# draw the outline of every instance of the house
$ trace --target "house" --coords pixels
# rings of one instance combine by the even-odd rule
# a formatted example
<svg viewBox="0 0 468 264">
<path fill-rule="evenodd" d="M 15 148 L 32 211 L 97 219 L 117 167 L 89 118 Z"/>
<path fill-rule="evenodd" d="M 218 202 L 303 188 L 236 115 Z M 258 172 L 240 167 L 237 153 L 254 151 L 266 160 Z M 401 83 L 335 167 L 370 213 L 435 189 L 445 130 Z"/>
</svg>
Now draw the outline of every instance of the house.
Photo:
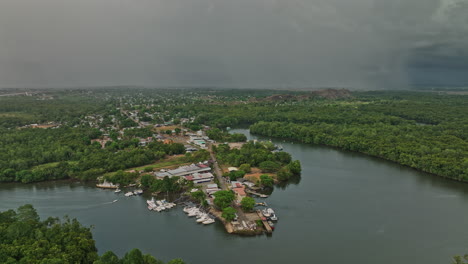
<svg viewBox="0 0 468 264">
<path fill-rule="evenodd" d="M 243 198 L 247 196 L 246 192 L 245 191 L 245 186 L 240 187 L 231 189 L 236 193 L 237 197 L 237 200 L 240 202 Z"/>
<path fill-rule="evenodd" d="M 172 144 L 175 142 L 171 139 L 164 139 L 163 143 L 166 144 Z"/>
<path fill-rule="evenodd" d="M 231 184 L 231 188 L 242 188 L 244 187 L 242 183 L 238 181 L 232 181 Z"/>
<path fill-rule="evenodd" d="M 220 190 L 217 184 L 208 184 L 206 190 L 205 189 L 206 193 L 208 193 L 210 195 L 218 191 L 220 191 Z"/>
<path fill-rule="evenodd" d="M 214 175 L 212 173 L 208 172 L 204 173 L 196 173 L 186 176 L 184 176 L 187 180 L 192 181 L 196 184 L 202 183 L 205 182 L 209 182 L 214 179 Z M 216 187 L 217 189 L 217 184 Z"/>
</svg>

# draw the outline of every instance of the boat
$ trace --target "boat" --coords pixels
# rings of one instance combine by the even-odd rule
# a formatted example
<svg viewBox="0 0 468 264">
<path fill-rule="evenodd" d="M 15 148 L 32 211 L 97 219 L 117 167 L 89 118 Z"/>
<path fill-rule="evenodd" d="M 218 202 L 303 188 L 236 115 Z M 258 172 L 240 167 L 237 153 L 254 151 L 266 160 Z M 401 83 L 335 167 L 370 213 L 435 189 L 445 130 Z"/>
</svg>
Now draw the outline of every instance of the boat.
<svg viewBox="0 0 468 264">
<path fill-rule="evenodd" d="M 195 216 L 200 213 L 199 209 L 197 208 L 195 208 L 191 210 L 188 214 L 189 217 L 191 217 Z"/>
<path fill-rule="evenodd" d="M 154 198 L 150 199 L 152 200 L 147 200 L 148 208 L 150 210 L 154 210 L 157 206 L 154 201 Z"/>
<path fill-rule="evenodd" d="M 275 226 L 273 222 L 271 221 L 269 221 L 267 222 L 269 226 L 270 226 L 273 231 L 275 229 L 274 225 Z"/>
<path fill-rule="evenodd" d="M 162 200 L 160 201 L 162 205 L 169 209 L 175 206 L 177 204 L 168 202 L 166 200 Z"/>
<path fill-rule="evenodd" d="M 194 207 L 188 206 L 187 206 L 183 208 L 183 211 L 188 214 Z"/>
<path fill-rule="evenodd" d="M 143 194 L 143 190 L 139 189 L 140 190 L 136 190 L 133 192 L 135 195 L 139 195 Z"/>
<path fill-rule="evenodd" d="M 269 218 L 271 215 L 269 211 L 267 210 L 269 209 L 263 209 L 265 210 L 261 210 L 262 214 L 266 217 Z"/>
<path fill-rule="evenodd" d="M 203 214 L 203 215 L 199 217 L 196 221 L 197 223 L 201 223 L 207 220 L 208 220 L 209 217 L 208 214 Z"/>
<path fill-rule="evenodd" d="M 209 218 L 201 223 L 205 224 L 203 225 L 211 224 L 215 222 L 215 220 L 211 218 Z"/>
<path fill-rule="evenodd" d="M 269 216 L 264 215 L 271 220 L 276 221 L 277 221 L 278 218 L 277 217 L 273 209 L 271 208 L 267 208 L 266 211 Z"/>
<path fill-rule="evenodd" d="M 129 192 L 125 193 L 126 198 L 127 197 L 132 196 L 135 194 L 132 192 Z"/>
<path fill-rule="evenodd" d="M 113 203 L 114 203 L 118 201 L 117 199 L 112 202 Z"/>
<path fill-rule="evenodd" d="M 117 189 L 113 192 L 116 193 L 120 193 L 122 191 L 119 189 Z"/>
</svg>

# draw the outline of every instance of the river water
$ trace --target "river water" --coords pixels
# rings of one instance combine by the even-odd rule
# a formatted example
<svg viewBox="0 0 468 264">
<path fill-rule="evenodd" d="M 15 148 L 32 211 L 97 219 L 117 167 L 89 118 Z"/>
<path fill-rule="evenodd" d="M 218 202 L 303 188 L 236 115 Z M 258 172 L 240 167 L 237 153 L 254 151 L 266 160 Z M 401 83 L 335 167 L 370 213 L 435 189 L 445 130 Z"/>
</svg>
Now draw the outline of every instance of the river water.
<svg viewBox="0 0 468 264">
<path fill-rule="evenodd" d="M 94 226 L 93 232 L 100 254 L 110 249 L 120 255 L 133 248 L 139 248 L 144 252 L 165 260 L 179 257 L 192 264 L 220 263 L 267 263 L 271 264 L 302 263 L 412 264 L 416 263 L 433 264 L 451 263 L 451 256 L 468 252 L 468 185 L 443 179 L 378 159 L 355 153 L 346 152 L 324 147 L 272 140 L 283 146 L 285 150 L 301 161 L 303 169 L 302 177 L 299 183 L 277 188 L 266 201 L 276 210 L 279 220 L 273 236 L 241 237 L 226 234 L 221 223 L 204 226 L 187 217 L 180 208 L 164 213 L 151 212 L 146 209 L 145 197 L 126 197 L 82 183 L 52 182 L 33 184 L 0 184 L 0 211 L 29 203 L 33 204 L 42 217 L 67 215 L 78 218 L 81 223 Z M 247 130 L 235 130 L 255 139 Z"/>
</svg>

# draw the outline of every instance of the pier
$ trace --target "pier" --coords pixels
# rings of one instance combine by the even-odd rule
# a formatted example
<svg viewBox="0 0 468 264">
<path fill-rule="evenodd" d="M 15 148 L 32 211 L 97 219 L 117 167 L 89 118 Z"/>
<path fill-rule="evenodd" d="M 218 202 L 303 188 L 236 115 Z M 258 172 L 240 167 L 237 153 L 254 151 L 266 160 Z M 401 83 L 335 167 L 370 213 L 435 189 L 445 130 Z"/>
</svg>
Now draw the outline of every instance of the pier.
<svg viewBox="0 0 468 264">
<path fill-rule="evenodd" d="M 266 198 L 269 196 L 267 195 L 263 194 L 255 192 L 255 191 L 248 189 L 246 189 L 245 192 L 251 194 L 258 196 L 262 198 Z"/>
<path fill-rule="evenodd" d="M 262 214 L 260 210 L 258 210 L 256 211 L 264 226 L 266 231 L 268 234 L 272 234 L 273 231 L 271 227 L 266 220 L 266 219 Z"/>
</svg>

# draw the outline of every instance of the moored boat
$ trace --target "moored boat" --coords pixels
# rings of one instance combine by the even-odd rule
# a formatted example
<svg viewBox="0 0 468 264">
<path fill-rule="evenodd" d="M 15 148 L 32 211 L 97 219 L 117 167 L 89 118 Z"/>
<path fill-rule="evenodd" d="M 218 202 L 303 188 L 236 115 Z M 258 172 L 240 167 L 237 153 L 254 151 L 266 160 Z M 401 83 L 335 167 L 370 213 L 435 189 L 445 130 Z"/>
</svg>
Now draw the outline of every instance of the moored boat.
<svg viewBox="0 0 468 264">
<path fill-rule="evenodd" d="M 269 221 L 267 222 L 269 226 L 270 226 L 273 231 L 275 229 L 274 225 L 275 226 L 273 222 L 271 221 Z"/>
<path fill-rule="evenodd" d="M 269 211 L 267 210 L 269 209 L 263 209 L 265 210 L 261 210 L 262 214 L 266 217 L 269 218 L 271 215 Z"/>
<path fill-rule="evenodd" d="M 205 224 L 203 225 L 211 224 L 215 222 L 215 220 L 211 218 L 209 218 L 201 223 Z"/>
</svg>

